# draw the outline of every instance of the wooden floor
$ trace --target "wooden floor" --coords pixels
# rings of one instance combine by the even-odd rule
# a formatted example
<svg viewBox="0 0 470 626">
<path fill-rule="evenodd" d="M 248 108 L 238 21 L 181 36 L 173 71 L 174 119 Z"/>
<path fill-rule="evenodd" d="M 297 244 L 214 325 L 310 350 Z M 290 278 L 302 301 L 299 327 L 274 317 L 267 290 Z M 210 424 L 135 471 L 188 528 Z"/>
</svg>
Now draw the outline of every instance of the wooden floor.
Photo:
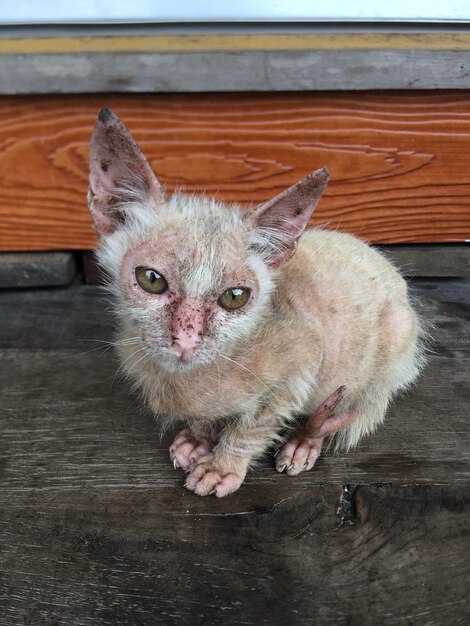
<svg viewBox="0 0 470 626">
<path fill-rule="evenodd" d="M 167 452 L 171 434 L 161 435 L 151 415 L 141 409 L 125 382 L 115 377 L 117 366 L 112 351 L 94 350 L 112 334 L 112 324 L 99 288 L 76 283 L 67 288 L 6 291 L 0 293 L 0 625 L 127 625 L 180 624 L 409 625 L 469 624 L 469 536 L 470 279 L 413 279 L 412 287 L 435 326 L 429 365 L 419 384 L 391 407 L 386 424 L 350 454 L 322 457 L 313 471 L 295 478 L 275 473 L 272 459 L 268 459 L 230 499 L 199 498 L 183 488 L 184 475 L 170 464 Z"/>
</svg>

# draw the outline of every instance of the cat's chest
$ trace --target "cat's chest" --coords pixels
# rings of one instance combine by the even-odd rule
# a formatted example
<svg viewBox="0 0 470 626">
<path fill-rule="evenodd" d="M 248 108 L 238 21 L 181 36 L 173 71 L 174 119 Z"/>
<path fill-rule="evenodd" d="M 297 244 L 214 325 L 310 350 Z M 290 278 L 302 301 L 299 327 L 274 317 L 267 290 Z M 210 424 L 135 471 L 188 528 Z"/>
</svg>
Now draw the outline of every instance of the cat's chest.
<svg viewBox="0 0 470 626">
<path fill-rule="evenodd" d="M 147 389 L 152 389 L 148 399 L 154 411 L 165 418 L 184 419 L 212 420 L 231 416 L 249 410 L 266 389 L 266 383 L 242 369 L 239 373 L 236 366 L 230 369 L 214 363 L 214 366 L 180 376 L 160 374 L 148 382 Z"/>
</svg>

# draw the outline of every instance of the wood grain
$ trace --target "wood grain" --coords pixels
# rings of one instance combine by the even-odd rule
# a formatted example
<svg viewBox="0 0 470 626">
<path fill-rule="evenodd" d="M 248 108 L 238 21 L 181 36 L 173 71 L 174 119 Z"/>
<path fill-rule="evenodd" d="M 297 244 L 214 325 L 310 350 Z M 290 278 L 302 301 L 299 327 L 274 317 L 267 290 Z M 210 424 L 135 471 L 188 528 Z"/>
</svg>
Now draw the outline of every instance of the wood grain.
<svg viewBox="0 0 470 626">
<path fill-rule="evenodd" d="M 90 340 L 109 339 L 114 328 L 98 288 L 76 284 L 63 289 L 0 291 L 0 390 L 0 626 L 46 625 L 69 626 L 137 626 L 201 624 L 327 626 L 468 625 L 468 579 L 469 453 L 470 279 L 410 280 L 436 330 L 430 363 L 417 385 L 391 407 L 385 424 L 350 454 L 322 456 L 314 470 L 295 478 L 277 474 L 268 458 L 233 496 L 223 499 L 197 497 L 183 488 L 184 473 L 174 470 L 168 458 L 169 432 L 162 438 L 153 417 L 141 411 L 127 384 L 114 379 L 117 362 L 109 352 L 86 352 L 100 344 Z"/>
<path fill-rule="evenodd" d="M 406 277 L 457 277 L 470 276 L 470 246 L 467 242 L 462 244 L 397 244 L 377 246 Z M 82 256 L 91 255 L 91 252 L 84 252 Z M 98 275 L 98 268 L 95 273 Z"/>
<path fill-rule="evenodd" d="M 0 289 L 11 288 L 42 287 L 62 286 L 70 284 L 77 275 L 77 262 L 76 255 L 71 252 L 49 251 L 45 252 L 19 252 L 12 253 L 4 252 L 0 253 Z"/>
<path fill-rule="evenodd" d="M 267 626 L 271 624 L 361 626 L 409 624 L 415 626 L 438 626 L 448 623 L 457 626 L 468 625 L 468 516 L 470 512 L 467 486 L 433 486 L 360 485 L 354 492 L 355 516 L 343 525 L 337 513 L 342 485 L 276 490 L 260 487 L 244 502 L 231 501 L 231 507 L 204 498 L 198 505 L 169 486 L 141 484 L 140 489 L 123 484 L 69 490 L 69 473 L 54 492 L 43 488 L 40 466 L 36 466 L 26 479 L 36 490 L 0 491 L 0 538 L 5 549 L 0 557 L 1 626 L 51 625 L 60 626 L 184 626 L 192 624 Z"/>
<path fill-rule="evenodd" d="M 470 96 L 467 92 L 422 93 L 232 94 L 46 97 L 1 98 L 0 103 L 0 250 L 67 249 L 89 249 L 96 244 L 86 206 L 88 142 L 98 109 L 106 104 L 123 118 L 143 148 L 161 181 L 171 190 L 181 186 L 189 192 L 215 194 L 218 198 L 247 205 L 266 200 L 317 167 L 329 165 L 332 180 L 313 222 L 344 230 L 374 242 L 456 242 L 470 238 Z"/>
<path fill-rule="evenodd" d="M 468 90 L 470 86 L 470 52 L 465 41 L 457 43 L 456 38 L 433 50 L 431 42 L 406 41 L 394 48 L 395 39 L 380 49 L 363 40 L 365 48 L 349 34 L 344 38 L 350 45 L 333 49 L 328 45 L 329 35 L 325 37 L 324 46 L 297 49 L 295 45 L 288 49 L 280 43 L 281 49 L 241 49 L 164 51 L 50 52 L 0 54 L 0 95 L 60 94 L 171 93 L 255 92 L 356 91 L 393 89 L 400 90 L 438 90 L 447 89 Z M 99 42 L 87 41 L 91 45 L 75 47 L 92 47 Z M 68 40 L 70 49 L 76 42 Z M 302 41 L 294 40 L 302 46 Z"/>
<path fill-rule="evenodd" d="M 15 455 L 9 486 L 12 491 L 20 487 L 22 472 L 28 473 L 33 457 L 39 462 L 45 450 L 50 450 L 50 462 L 42 470 L 42 486 L 55 490 L 56 475 L 70 476 L 70 488 L 88 487 L 99 490 L 104 485 L 102 469 L 109 463 L 113 468 L 112 480 L 119 484 L 170 484 L 182 489 L 183 473 L 176 473 L 168 459 L 169 432 L 162 441 L 152 416 L 141 412 L 138 398 L 132 395 L 126 382 L 115 376 L 119 364 L 105 342 L 111 340 L 114 326 L 102 291 L 96 287 L 73 285 L 67 288 L 0 292 L 1 323 L 0 328 L 0 387 L 2 391 L 0 434 L 4 440 L 0 454 Z M 314 471 L 296 477 L 295 486 L 333 483 L 393 481 L 409 484 L 455 483 L 468 480 L 470 465 L 468 446 L 470 399 L 470 279 L 452 280 L 411 280 L 413 295 L 420 300 L 424 316 L 434 323 L 432 350 L 429 364 L 417 386 L 391 406 L 387 420 L 374 436 L 365 439 L 357 449 L 347 454 L 322 456 Z M 271 458 L 250 478 L 241 492 L 242 496 L 261 483 L 280 490 L 286 483 L 291 489 L 292 481 L 274 471 Z M 80 473 L 74 474 L 72 468 L 80 468 Z"/>
<path fill-rule="evenodd" d="M 376 246 L 377 249 L 387 256 L 397 269 L 406 277 L 470 277 L 470 246 L 467 242 L 462 244 L 396 244 Z M 92 251 L 85 251 L 80 254 L 86 281 L 89 284 L 98 285 L 103 284 L 104 276 L 97 263 L 96 254 Z M 32 253 L 15 253 L 20 255 Z"/>
</svg>

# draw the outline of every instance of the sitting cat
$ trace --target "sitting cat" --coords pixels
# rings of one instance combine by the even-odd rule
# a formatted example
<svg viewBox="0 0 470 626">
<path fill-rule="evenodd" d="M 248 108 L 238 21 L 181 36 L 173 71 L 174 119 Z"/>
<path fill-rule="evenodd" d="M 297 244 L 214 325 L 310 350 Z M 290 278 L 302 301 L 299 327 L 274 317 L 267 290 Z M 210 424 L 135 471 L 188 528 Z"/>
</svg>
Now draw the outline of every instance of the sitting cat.
<svg viewBox="0 0 470 626">
<path fill-rule="evenodd" d="M 189 471 L 185 485 L 198 494 L 224 496 L 239 489 L 251 464 L 274 444 L 280 448 L 276 460 L 276 470 L 293 475 L 312 468 L 320 453 L 324 438 L 334 435 L 336 449 L 348 449 L 381 424 L 391 396 L 416 378 L 423 359 L 419 341 L 420 327 L 407 295 L 406 282 L 383 256 L 351 235 L 319 230 L 303 232 L 328 182 L 328 169 L 319 169 L 265 204 L 244 212 L 211 199 L 177 194 L 166 198 L 149 164 L 126 127 L 109 109 L 101 110 L 91 141 L 89 206 L 100 240 L 99 261 L 108 278 L 119 323 L 117 346 L 123 368 L 157 416 L 167 421 L 182 421 L 187 425 L 176 437 L 169 452 L 175 466 Z"/>
</svg>

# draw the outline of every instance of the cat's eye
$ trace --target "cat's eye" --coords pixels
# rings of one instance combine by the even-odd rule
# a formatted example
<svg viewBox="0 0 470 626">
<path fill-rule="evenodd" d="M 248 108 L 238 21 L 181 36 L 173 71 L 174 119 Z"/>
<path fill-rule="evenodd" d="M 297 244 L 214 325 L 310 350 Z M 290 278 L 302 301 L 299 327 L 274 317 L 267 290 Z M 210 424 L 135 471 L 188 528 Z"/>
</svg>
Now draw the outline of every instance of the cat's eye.
<svg viewBox="0 0 470 626">
<path fill-rule="evenodd" d="M 218 299 L 218 304 L 223 308 L 229 311 L 239 309 L 246 305 L 250 297 L 251 291 L 249 288 L 243 287 L 237 287 L 235 288 L 230 288 L 223 292 Z"/>
<path fill-rule="evenodd" d="M 141 288 L 146 291 L 153 294 L 161 294 L 167 290 L 168 284 L 165 278 L 154 269 L 143 267 L 137 267 L 135 271 L 136 280 Z"/>
</svg>

